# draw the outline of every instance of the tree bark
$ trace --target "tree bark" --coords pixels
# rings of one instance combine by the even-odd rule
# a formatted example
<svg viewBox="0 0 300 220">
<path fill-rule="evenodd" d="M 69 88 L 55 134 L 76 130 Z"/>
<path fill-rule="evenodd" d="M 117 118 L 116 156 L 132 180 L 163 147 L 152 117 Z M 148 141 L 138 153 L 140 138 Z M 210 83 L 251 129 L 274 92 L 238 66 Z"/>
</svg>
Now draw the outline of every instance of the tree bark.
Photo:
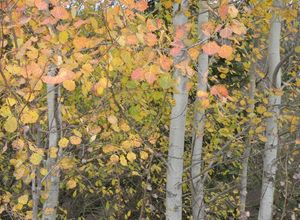
<svg viewBox="0 0 300 220">
<path fill-rule="evenodd" d="M 204 207 L 204 194 L 203 183 L 201 175 L 201 164 L 203 141 L 205 121 L 205 111 L 203 108 L 199 108 L 199 99 L 196 103 L 195 117 L 194 132 L 193 136 L 192 161 L 191 175 L 192 179 L 192 202 L 193 220 L 204 220 L 205 216 Z M 197 90 L 206 93 L 207 91 L 208 60 L 208 54 L 203 53 L 198 56 L 198 86 Z M 198 19 L 199 37 L 201 42 L 207 38 L 202 32 L 201 28 L 202 24 L 208 21 L 208 8 L 205 1 L 199 1 L 200 9 Z"/>
<path fill-rule="evenodd" d="M 247 139 L 245 150 L 243 155 L 242 166 L 240 189 L 240 215 L 239 219 L 241 220 L 245 220 L 248 218 L 246 210 L 247 187 L 248 179 L 248 164 L 249 158 L 251 154 L 251 150 L 253 138 L 253 134 L 249 133 Z M 249 96 L 249 100 L 250 102 L 248 108 L 250 110 L 250 114 L 254 112 L 255 105 L 254 101 L 255 97 L 256 85 L 256 65 L 253 60 L 251 65 L 250 72 L 250 79 Z M 255 129 L 252 121 L 250 118 L 250 131 L 254 131 Z"/>
<path fill-rule="evenodd" d="M 166 198 L 166 220 L 182 220 L 182 183 L 183 165 L 184 143 L 185 129 L 186 115 L 186 111 L 188 99 L 188 92 L 186 87 L 187 79 L 186 77 L 182 75 L 181 71 L 175 67 L 174 74 L 174 79 L 177 81 L 176 90 L 174 93 L 173 97 L 176 102 L 172 109 L 170 127 L 168 160 L 167 175 Z M 184 12 L 187 8 L 188 3 L 186 0 L 182 0 L 181 4 L 174 3 L 173 8 L 173 24 L 175 29 L 181 26 L 186 24 L 188 20 Z M 185 59 L 187 59 L 185 51 L 182 51 L 178 56 L 174 57 L 174 64 L 178 63 Z"/>
<path fill-rule="evenodd" d="M 272 209 L 274 197 L 275 185 L 275 179 L 277 168 L 277 163 L 276 163 L 278 147 L 279 147 L 278 143 L 279 139 L 278 134 L 278 118 L 280 114 L 279 106 L 281 103 L 281 96 L 275 94 L 273 89 L 281 88 L 281 70 L 279 70 L 275 78 L 274 76 L 274 72 L 278 63 L 280 62 L 280 42 L 281 22 L 279 17 L 273 11 L 273 17 L 271 22 L 271 26 L 269 36 L 268 59 L 269 57 L 268 73 L 268 77 L 269 83 L 268 88 L 270 93 L 269 96 L 269 106 L 268 111 L 272 113 L 272 115 L 266 119 L 266 136 L 267 140 L 265 146 L 263 161 L 263 168 L 262 187 L 260 205 L 258 220 L 272 220 Z M 281 2 L 277 0 L 274 0 L 273 5 L 275 7 L 280 7 Z"/>
<path fill-rule="evenodd" d="M 59 180 L 60 182 L 59 173 L 59 169 L 57 166 L 57 158 L 52 158 L 48 155 L 46 163 L 47 169 L 49 174 L 46 180 L 46 192 L 49 194 L 43 206 L 43 213 L 42 220 L 55 220 L 57 211 L 59 192 Z M 48 116 L 49 136 L 49 140 L 48 151 L 52 147 L 58 147 L 58 142 L 60 137 L 60 133 L 61 117 L 60 107 L 58 103 L 59 91 L 59 86 L 57 85 L 47 84 L 47 94 Z M 54 76 L 56 73 L 56 65 L 50 64 L 48 72 L 48 76 Z M 58 157 L 58 159 L 60 155 L 60 151 Z"/>
</svg>

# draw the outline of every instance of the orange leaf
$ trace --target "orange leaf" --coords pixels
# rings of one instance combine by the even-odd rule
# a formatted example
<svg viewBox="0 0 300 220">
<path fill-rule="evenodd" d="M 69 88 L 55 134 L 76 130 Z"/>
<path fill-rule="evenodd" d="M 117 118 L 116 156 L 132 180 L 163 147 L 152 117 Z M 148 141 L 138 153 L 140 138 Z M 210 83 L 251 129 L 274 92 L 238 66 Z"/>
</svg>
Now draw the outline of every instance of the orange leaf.
<svg viewBox="0 0 300 220">
<path fill-rule="evenodd" d="M 197 60 L 197 59 L 199 55 L 199 49 L 193 48 L 192 48 L 188 50 L 188 53 L 192 60 Z"/>
<path fill-rule="evenodd" d="M 137 44 L 138 40 L 137 42 L 137 38 L 136 35 L 132 34 L 132 35 L 127 36 L 127 42 L 129 45 L 133 45 Z"/>
<path fill-rule="evenodd" d="M 236 20 L 233 20 L 231 26 L 232 31 L 236 34 L 239 35 L 241 35 L 246 34 L 247 30 L 247 29 L 244 25 L 244 24 Z"/>
<path fill-rule="evenodd" d="M 218 52 L 220 49 L 220 47 L 216 42 L 212 41 L 213 42 L 209 42 L 205 44 L 204 44 L 202 48 L 205 53 L 209 55 L 213 55 L 217 53 L 218 53 Z"/>
<path fill-rule="evenodd" d="M 233 5 L 230 5 L 228 9 L 228 14 L 229 12 L 230 17 L 234 18 L 237 17 L 238 13 L 238 9 Z"/>
<path fill-rule="evenodd" d="M 69 14 L 67 10 L 63 7 L 59 6 L 55 7 L 51 10 L 51 16 L 52 14 L 55 18 L 60 19 L 67 19 L 69 18 Z"/>
<path fill-rule="evenodd" d="M 223 38 L 230 38 L 232 35 L 232 29 L 230 27 L 226 27 L 220 31 L 220 36 Z"/>
<path fill-rule="evenodd" d="M 218 52 L 219 56 L 226 59 L 230 58 L 233 52 L 233 51 L 232 47 L 231 47 L 227 45 L 222 45 L 219 51 Z"/>
<path fill-rule="evenodd" d="M 37 6 L 38 10 L 44 10 L 48 9 L 48 5 L 45 1 L 44 3 L 44 0 L 36 0 L 34 1 L 36 8 Z"/>
<path fill-rule="evenodd" d="M 75 73 L 70 70 L 64 69 L 66 68 L 61 68 L 58 74 L 59 75 L 53 76 L 44 76 L 42 77 L 42 81 L 48 84 L 58 84 L 63 82 L 67 80 L 73 80 L 75 77 Z"/>
<path fill-rule="evenodd" d="M 224 20 L 226 19 L 228 12 L 229 8 L 227 4 L 223 4 L 219 7 L 218 12 L 219 14 L 221 19 Z"/>
<path fill-rule="evenodd" d="M 138 68 L 132 72 L 131 77 L 132 80 L 136 80 L 140 81 L 144 79 L 145 78 L 145 74 L 143 70 L 144 69 Z"/>
<path fill-rule="evenodd" d="M 157 38 L 155 34 L 151 33 L 148 33 L 145 37 L 146 44 L 150 47 L 154 46 L 157 42 Z"/>
<path fill-rule="evenodd" d="M 163 55 L 159 58 L 159 62 L 162 69 L 166 71 L 169 71 L 173 62 L 171 59 L 164 55 Z"/>
<path fill-rule="evenodd" d="M 159 19 L 155 20 L 151 19 L 148 19 L 146 23 L 147 29 L 152 32 L 153 31 L 159 30 L 161 27 L 161 20 Z"/>
<path fill-rule="evenodd" d="M 144 12 L 148 7 L 148 2 L 145 0 L 141 0 L 135 4 L 135 8 L 139 11 Z"/>
<path fill-rule="evenodd" d="M 207 23 L 203 23 L 201 26 L 201 29 L 203 33 L 207 36 L 211 36 L 211 35 L 214 31 L 215 27 L 214 23 L 210 22 L 205 22 Z"/>
<path fill-rule="evenodd" d="M 225 98 L 228 97 L 229 93 L 228 95 L 228 91 L 227 89 L 224 85 L 220 84 L 219 85 L 215 85 L 211 87 L 210 91 L 212 95 L 216 95 L 220 97 L 220 98 L 225 97 Z"/>
</svg>

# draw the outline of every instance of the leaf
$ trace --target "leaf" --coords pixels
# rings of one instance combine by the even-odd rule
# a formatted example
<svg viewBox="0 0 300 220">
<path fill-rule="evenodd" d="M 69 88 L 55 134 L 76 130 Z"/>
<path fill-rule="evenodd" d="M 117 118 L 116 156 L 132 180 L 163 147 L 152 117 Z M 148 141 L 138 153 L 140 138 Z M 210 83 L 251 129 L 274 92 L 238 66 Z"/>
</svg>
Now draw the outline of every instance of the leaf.
<svg viewBox="0 0 300 220">
<path fill-rule="evenodd" d="M 227 39 L 225 38 L 230 38 L 232 36 L 232 32 L 233 32 L 231 28 L 230 27 L 226 27 L 220 31 L 220 35 L 221 37 Z"/>
<path fill-rule="evenodd" d="M 71 80 L 75 78 L 75 74 L 70 70 L 63 68 L 61 68 L 58 74 L 59 75 L 53 76 L 44 76 L 42 77 L 42 81 L 48 84 L 58 84 L 63 82 L 67 80 Z"/>
<path fill-rule="evenodd" d="M 60 160 L 59 164 L 61 168 L 67 170 L 71 169 L 75 166 L 75 162 L 73 158 L 69 157 L 64 157 L 64 158 Z"/>
<path fill-rule="evenodd" d="M 39 165 L 42 160 L 43 156 L 43 155 L 37 153 L 33 153 L 30 157 L 29 159 L 32 164 L 37 166 L 38 165 Z"/>
<path fill-rule="evenodd" d="M 159 19 L 156 20 L 152 19 L 148 19 L 146 23 L 146 26 L 148 30 L 152 32 L 160 29 L 161 27 L 161 20 Z"/>
<path fill-rule="evenodd" d="M 215 85 L 211 87 L 210 91 L 212 95 L 216 95 L 220 97 L 226 97 L 224 98 L 228 97 L 229 93 L 228 95 L 228 91 L 224 85 L 218 84 L 219 85 Z"/>
<path fill-rule="evenodd" d="M 114 125 L 117 124 L 118 120 L 116 117 L 117 116 L 111 115 L 109 116 L 107 117 L 109 118 L 107 118 L 110 123 Z"/>
<path fill-rule="evenodd" d="M 170 54 L 175 57 L 181 54 L 182 48 L 183 50 L 185 46 L 184 45 L 181 41 L 175 41 L 170 44 L 174 47 L 170 50 Z"/>
<path fill-rule="evenodd" d="M 70 143 L 74 145 L 79 145 L 81 142 L 82 141 L 80 137 L 74 135 L 69 138 L 70 139 Z"/>
<path fill-rule="evenodd" d="M 145 37 L 145 41 L 147 45 L 147 46 L 152 47 L 157 43 L 157 38 L 155 34 L 151 33 L 147 33 L 147 35 Z"/>
<path fill-rule="evenodd" d="M 199 53 L 199 49 L 193 48 L 192 48 L 188 50 L 188 53 L 192 60 L 194 60 L 194 61 L 198 59 Z"/>
<path fill-rule="evenodd" d="M 127 157 L 128 161 L 133 162 L 136 158 L 136 154 L 132 152 L 129 152 L 127 155 Z"/>
<path fill-rule="evenodd" d="M 65 43 L 68 41 L 69 35 L 67 31 L 62 31 L 64 32 L 60 32 L 59 35 L 59 39 L 60 43 L 64 44 Z"/>
<path fill-rule="evenodd" d="M 136 45 L 138 42 L 138 40 L 135 34 L 130 34 L 132 35 L 128 35 L 126 38 L 126 43 L 129 45 Z"/>
<path fill-rule="evenodd" d="M 51 15 L 58 19 L 60 19 L 64 20 L 69 18 L 69 14 L 67 10 L 63 7 L 59 6 L 54 7 L 51 11 Z"/>
<path fill-rule="evenodd" d="M 11 116 L 12 117 L 9 117 L 6 121 L 3 126 L 4 126 L 4 128 L 7 132 L 11 133 L 15 131 L 16 131 L 18 125 L 17 121 L 15 117 Z"/>
<path fill-rule="evenodd" d="M 69 144 L 69 140 L 68 139 L 63 137 L 63 138 L 60 139 L 58 143 L 58 146 L 62 148 L 66 148 L 68 145 Z"/>
<path fill-rule="evenodd" d="M 114 152 L 118 150 L 118 148 L 112 145 L 105 145 L 102 149 L 102 151 L 106 154 L 107 153 Z"/>
<path fill-rule="evenodd" d="M 205 53 L 209 55 L 213 55 L 219 52 L 220 48 L 220 47 L 216 42 L 212 41 L 210 42 L 209 42 L 203 45 L 202 48 Z"/>
<path fill-rule="evenodd" d="M 110 156 L 110 162 L 115 163 L 119 162 L 119 156 L 115 154 L 114 154 Z"/>
<path fill-rule="evenodd" d="M 123 166 L 128 166 L 127 161 L 124 155 L 121 155 L 120 158 L 120 164 Z"/>
<path fill-rule="evenodd" d="M 145 151 L 141 151 L 140 153 L 140 157 L 142 160 L 146 160 L 148 157 L 148 153 Z"/>
<path fill-rule="evenodd" d="M 247 30 L 247 28 L 240 22 L 234 19 L 232 22 L 231 27 L 232 30 L 235 34 L 240 35 L 246 34 Z"/>
<path fill-rule="evenodd" d="M 229 8 L 227 4 L 223 4 L 218 8 L 218 12 L 220 16 L 221 20 L 225 20 L 229 11 Z"/>
<path fill-rule="evenodd" d="M 48 4 L 43 0 L 35 0 L 34 2 L 35 6 L 39 9 L 37 10 L 44 10 L 48 9 Z"/>
<path fill-rule="evenodd" d="M 173 82 L 171 77 L 168 75 L 163 75 L 163 76 L 159 78 L 159 83 L 160 87 L 164 88 L 162 89 L 167 89 L 171 87 L 172 87 Z"/>
<path fill-rule="evenodd" d="M 28 202 L 28 195 L 23 195 L 18 198 L 18 203 L 23 204 L 21 205 L 26 205 Z"/>
<path fill-rule="evenodd" d="M 49 150 L 49 157 L 52 158 L 57 158 L 57 156 L 58 148 L 56 147 L 51 147 Z"/>
<path fill-rule="evenodd" d="M 202 91 L 200 90 L 198 91 L 197 92 L 197 97 L 202 98 L 207 98 L 208 97 L 208 93 L 206 91 Z"/>
<path fill-rule="evenodd" d="M 23 112 L 21 116 L 21 120 L 24 124 L 28 124 L 32 123 L 31 124 L 35 123 L 38 119 L 39 117 L 38 113 L 34 110 L 27 110 Z"/>
<path fill-rule="evenodd" d="M 212 35 L 215 29 L 215 24 L 209 21 L 205 23 L 204 22 L 201 26 L 201 29 L 204 35 L 208 36 L 208 37 Z"/>
<path fill-rule="evenodd" d="M 76 180 L 72 179 L 68 180 L 67 184 L 66 182 L 67 189 L 71 189 L 75 188 L 77 184 Z"/>
<path fill-rule="evenodd" d="M 231 47 L 227 45 L 222 45 L 219 51 L 218 52 L 219 56 L 223 58 L 228 59 L 230 58 L 233 52 L 233 51 L 232 47 Z"/>
<path fill-rule="evenodd" d="M 135 8 L 139 11 L 143 12 L 148 8 L 148 4 L 147 0 L 142 0 L 138 1 L 135 5 Z"/>
<path fill-rule="evenodd" d="M 136 80 L 139 81 L 144 80 L 145 76 L 144 76 L 145 74 L 142 68 L 138 68 L 134 70 L 131 74 L 131 78 L 132 80 Z"/>
<path fill-rule="evenodd" d="M 237 16 L 239 12 L 237 8 L 233 5 L 230 5 L 228 8 L 228 14 L 229 14 L 231 18 L 233 18 L 237 17 Z"/>
<path fill-rule="evenodd" d="M 76 85 L 74 81 L 72 80 L 67 80 L 63 82 L 63 86 L 66 90 L 70 91 L 74 91 L 76 87 Z"/>
<path fill-rule="evenodd" d="M 296 47 L 295 50 L 296 53 L 300 53 L 300 45 Z"/>
<path fill-rule="evenodd" d="M 161 57 L 160 55 L 159 61 L 160 65 L 163 70 L 168 71 L 170 70 L 171 66 L 173 63 L 172 59 L 171 59 L 168 57 L 164 55 L 162 55 Z"/>
</svg>

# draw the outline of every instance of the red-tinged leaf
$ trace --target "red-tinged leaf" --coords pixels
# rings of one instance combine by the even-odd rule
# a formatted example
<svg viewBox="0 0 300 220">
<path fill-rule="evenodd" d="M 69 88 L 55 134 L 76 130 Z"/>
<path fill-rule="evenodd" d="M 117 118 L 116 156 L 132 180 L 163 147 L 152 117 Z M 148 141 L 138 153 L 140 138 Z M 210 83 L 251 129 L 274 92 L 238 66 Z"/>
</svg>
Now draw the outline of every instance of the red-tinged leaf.
<svg viewBox="0 0 300 220">
<path fill-rule="evenodd" d="M 73 80 L 76 76 L 73 71 L 63 68 L 61 68 L 58 74 L 59 75 L 53 76 L 44 76 L 42 77 L 42 81 L 48 84 L 58 84 L 63 82 L 67 80 Z"/>
<path fill-rule="evenodd" d="M 132 34 L 133 35 L 130 35 L 126 37 L 127 43 L 129 45 L 136 45 L 138 43 L 138 39 L 137 39 L 136 35 Z"/>
<path fill-rule="evenodd" d="M 147 29 L 152 32 L 160 29 L 162 25 L 161 22 L 161 20 L 159 19 L 155 20 L 153 19 L 148 19 L 146 23 Z"/>
<path fill-rule="evenodd" d="M 174 47 L 170 50 L 170 54 L 175 57 L 176 56 L 180 55 L 182 50 L 183 48 L 184 50 L 184 44 L 180 41 L 175 41 L 170 44 Z"/>
<path fill-rule="evenodd" d="M 146 73 L 145 72 L 145 77 L 146 81 L 150 84 L 153 84 L 157 79 L 156 73 L 151 71 L 150 71 Z"/>
<path fill-rule="evenodd" d="M 77 28 L 78 28 L 82 25 L 87 23 L 87 21 L 83 20 L 79 19 L 81 20 L 79 20 L 74 23 L 74 27 Z"/>
<path fill-rule="evenodd" d="M 121 0 L 121 2 L 122 4 L 127 6 L 128 8 L 132 9 L 136 7 L 134 0 Z"/>
<path fill-rule="evenodd" d="M 147 0 L 141 0 L 135 4 L 135 8 L 139 11 L 143 12 L 148 8 L 148 4 Z"/>
<path fill-rule="evenodd" d="M 226 27 L 220 31 L 220 36 L 223 38 L 230 38 L 232 35 L 232 29 L 230 27 Z"/>
<path fill-rule="evenodd" d="M 43 25 L 48 25 L 48 24 L 52 25 L 56 24 L 58 20 L 52 17 L 49 17 L 45 19 L 40 23 Z"/>
<path fill-rule="evenodd" d="M 58 6 L 56 7 L 54 7 L 51 11 L 51 15 L 58 19 L 62 19 L 62 20 L 70 18 L 69 17 L 69 13 L 64 7 Z"/>
<path fill-rule="evenodd" d="M 203 23 L 201 26 L 201 29 L 203 33 L 207 36 L 211 36 L 213 34 L 215 27 L 214 23 L 210 22 L 205 22 L 207 23 Z"/>
<path fill-rule="evenodd" d="M 170 70 L 171 66 L 173 63 L 173 61 L 168 57 L 164 55 L 162 55 L 159 60 L 160 65 L 163 70 L 168 71 Z"/>
<path fill-rule="evenodd" d="M 230 58 L 233 52 L 233 51 L 232 47 L 231 47 L 227 45 L 222 45 L 219 51 L 218 52 L 219 56 L 223 58 L 228 59 Z"/>
<path fill-rule="evenodd" d="M 231 18 L 233 18 L 237 17 L 238 13 L 238 9 L 233 5 L 230 5 L 228 8 L 228 14 L 229 14 Z"/>
<path fill-rule="evenodd" d="M 183 25 L 179 26 L 176 27 L 175 36 L 175 40 L 179 40 L 183 38 L 186 32 L 186 27 Z"/>
<path fill-rule="evenodd" d="M 37 10 L 44 10 L 48 9 L 48 4 L 43 0 L 35 0 L 34 2 L 35 6 L 39 9 Z"/>
<path fill-rule="evenodd" d="M 232 31 L 236 34 L 239 35 L 241 35 L 246 34 L 247 30 L 247 29 L 244 25 L 244 24 L 236 20 L 233 20 L 231 26 Z"/>
<path fill-rule="evenodd" d="M 225 20 L 228 14 L 228 12 L 229 8 L 227 4 L 223 4 L 219 7 L 218 12 L 219 14 L 221 19 L 224 20 Z"/>
<path fill-rule="evenodd" d="M 145 74 L 143 69 L 142 68 L 138 68 L 134 70 L 131 75 L 131 79 L 134 80 L 140 81 L 145 79 Z"/>
<path fill-rule="evenodd" d="M 216 85 L 215 85 L 211 87 L 210 91 L 212 95 L 219 96 L 220 98 L 224 97 L 224 98 L 228 97 L 229 94 L 227 89 L 224 85 L 220 84 Z"/>
<path fill-rule="evenodd" d="M 147 35 L 145 37 L 146 44 L 150 47 L 153 47 L 157 42 L 157 38 L 155 34 L 151 33 L 147 33 Z"/>
<path fill-rule="evenodd" d="M 212 41 L 213 42 L 209 42 L 203 45 L 202 48 L 205 53 L 209 55 L 213 55 L 217 53 L 218 53 L 218 52 L 220 49 L 220 47 L 216 42 Z"/>
</svg>

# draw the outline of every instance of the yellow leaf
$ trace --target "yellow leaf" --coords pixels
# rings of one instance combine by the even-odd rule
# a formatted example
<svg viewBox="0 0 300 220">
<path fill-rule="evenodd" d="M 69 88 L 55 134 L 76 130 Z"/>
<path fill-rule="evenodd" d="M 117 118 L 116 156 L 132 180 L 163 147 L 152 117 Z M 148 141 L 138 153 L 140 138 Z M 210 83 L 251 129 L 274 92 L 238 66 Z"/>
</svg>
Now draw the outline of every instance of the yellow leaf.
<svg viewBox="0 0 300 220">
<path fill-rule="evenodd" d="M 67 189 L 72 189 L 76 187 L 77 183 L 74 179 L 71 179 L 67 182 L 66 187 L 67 185 Z"/>
<path fill-rule="evenodd" d="M 46 176 L 48 172 L 47 169 L 43 168 L 40 169 L 40 174 L 44 176 Z"/>
<path fill-rule="evenodd" d="M 69 36 L 67 32 L 65 31 L 61 32 L 59 34 L 59 39 L 60 43 L 64 44 L 65 43 L 68 41 Z"/>
<path fill-rule="evenodd" d="M 296 53 L 300 53 L 300 45 L 296 47 L 295 50 Z"/>
<path fill-rule="evenodd" d="M 267 142 L 267 138 L 266 137 L 262 135 L 258 135 L 260 140 L 263 142 Z"/>
<path fill-rule="evenodd" d="M 129 152 L 127 155 L 127 157 L 128 161 L 133 162 L 136 158 L 136 154 L 132 152 Z"/>
<path fill-rule="evenodd" d="M 17 121 L 15 117 L 9 117 L 4 124 L 4 128 L 7 132 L 11 133 L 15 131 L 16 131 L 17 127 Z"/>
<path fill-rule="evenodd" d="M 58 148 L 54 147 L 51 147 L 49 151 L 49 154 L 50 158 L 56 158 L 57 156 L 57 154 Z"/>
<path fill-rule="evenodd" d="M 30 159 L 29 159 L 32 164 L 35 165 L 39 165 L 42 160 L 43 156 L 42 155 L 37 153 L 33 153 L 30 157 Z"/>
<path fill-rule="evenodd" d="M 81 142 L 82 141 L 80 137 L 76 136 L 74 136 L 74 135 L 70 137 L 70 140 L 71 144 L 75 145 L 79 145 Z"/>
<path fill-rule="evenodd" d="M 127 161 L 124 155 L 121 155 L 120 158 L 120 164 L 123 166 L 127 166 L 127 164 L 128 166 Z"/>
<path fill-rule="evenodd" d="M 108 145 L 104 146 L 102 150 L 104 153 L 108 153 L 113 152 L 117 150 L 117 147 L 116 147 L 112 145 Z"/>
<path fill-rule="evenodd" d="M 66 90 L 70 91 L 74 91 L 76 87 L 76 85 L 74 81 L 72 80 L 67 80 L 63 82 L 63 86 Z"/>
<path fill-rule="evenodd" d="M 66 138 L 61 138 L 58 143 L 59 147 L 64 148 L 66 148 L 68 146 L 69 142 L 70 141 Z"/>
<path fill-rule="evenodd" d="M 148 157 L 148 153 L 145 151 L 141 151 L 140 154 L 140 156 L 142 160 L 146 160 Z"/>
<path fill-rule="evenodd" d="M 21 121 L 25 124 L 31 123 L 35 123 L 38 119 L 39 117 L 38 113 L 34 110 L 29 110 L 29 109 L 25 111 L 24 112 L 21 116 Z"/>
<path fill-rule="evenodd" d="M 60 164 L 59 162 L 61 168 L 66 170 L 71 169 L 75 166 L 75 162 L 72 158 L 68 157 L 64 157 L 60 162 Z"/>
<path fill-rule="evenodd" d="M 22 195 L 24 196 L 20 196 L 18 199 L 18 203 L 23 204 L 21 205 L 26 205 L 28 201 L 28 195 Z"/>
<path fill-rule="evenodd" d="M 4 117 L 8 117 L 13 115 L 12 114 L 10 110 L 9 106 L 2 106 L 0 110 L 0 115 Z"/>
<path fill-rule="evenodd" d="M 268 110 L 263 106 L 261 105 L 256 108 L 256 109 L 259 114 L 262 114 Z"/>
<path fill-rule="evenodd" d="M 193 48 L 192 48 L 188 50 L 188 53 L 192 60 L 197 60 L 197 59 L 199 55 L 199 49 Z"/>
</svg>

